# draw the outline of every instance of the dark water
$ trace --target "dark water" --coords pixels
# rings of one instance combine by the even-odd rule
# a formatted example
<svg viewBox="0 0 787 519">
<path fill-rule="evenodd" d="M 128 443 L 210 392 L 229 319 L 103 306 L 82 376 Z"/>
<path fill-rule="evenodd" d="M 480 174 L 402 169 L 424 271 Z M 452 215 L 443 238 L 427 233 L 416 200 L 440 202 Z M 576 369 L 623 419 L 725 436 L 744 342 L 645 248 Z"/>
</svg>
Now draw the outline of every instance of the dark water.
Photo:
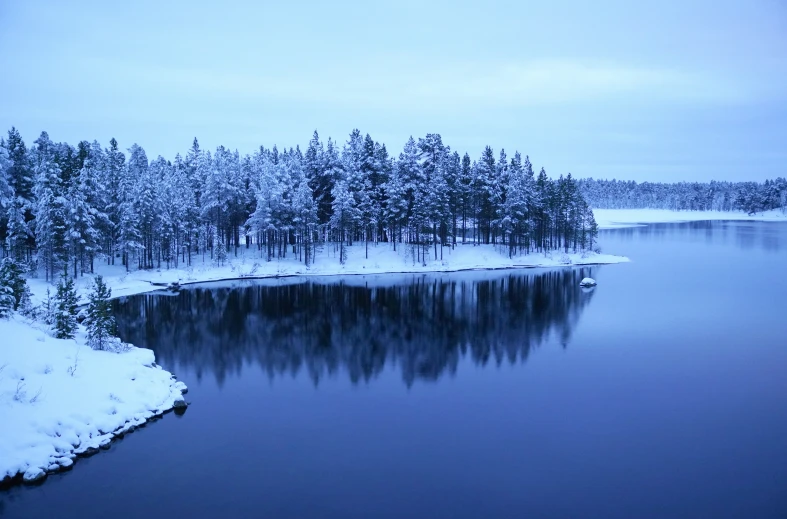
<svg viewBox="0 0 787 519">
<path fill-rule="evenodd" d="M 42 486 L 0 492 L 0 516 L 46 518 L 165 517 L 264 517 L 281 518 L 452 517 L 754 518 L 787 517 L 787 224 L 725 222 L 663 225 L 602 232 L 604 251 L 629 255 L 633 263 L 580 269 L 479 272 L 273 281 L 196 287 L 177 296 L 147 295 L 120 300 L 116 307 L 123 339 L 155 349 L 159 362 L 189 384 L 192 405 L 183 417 L 171 415 L 115 443 L 110 451 L 78 462 L 73 472 L 52 477 Z M 577 286 L 584 274 L 596 277 L 600 286 L 585 292 Z"/>
</svg>

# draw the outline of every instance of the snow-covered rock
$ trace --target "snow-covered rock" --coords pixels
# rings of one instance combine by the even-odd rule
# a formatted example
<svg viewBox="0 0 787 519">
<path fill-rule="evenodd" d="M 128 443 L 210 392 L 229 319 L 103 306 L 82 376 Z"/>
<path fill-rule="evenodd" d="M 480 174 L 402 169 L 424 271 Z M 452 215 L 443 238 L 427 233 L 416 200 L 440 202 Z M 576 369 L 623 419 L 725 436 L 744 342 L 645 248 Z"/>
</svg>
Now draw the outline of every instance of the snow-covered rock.
<svg viewBox="0 0 787 519">
<path fill-rule="evenodd" d="M 74 340 L 54 339 L 20 316 L 0 320 L 0 443 L 0 482 L 19 477 L 24 482 L 33 483 L 39 481 L 49 473 L 70 468 L 77 456 L 89 456 L 109 447 L 112 439 L 142 425 L 148 420 L 174 408 L 176 401 L 183 401 L 182 391 L 186 386 L 166 371 L 156 366 L 153 351 L 133 347 L 122 353 L 95 351 L 84 345 L 84 336 Z"/>
<path fill-rule="evenodd" d="M 28 484 L 35 483 L 44 479 L 47 475 L 46 471 L 41 468 L 37 467 L 32 467 L 24 472 L 23 477 L 23 481 Z"/>
<path fill-rule="evenodd" d="M 581 279 L 580 286 L 583 287 L 592 287 L 597 285 L 597 282 L 593 279 L 588 277 Z"/>
</svg>

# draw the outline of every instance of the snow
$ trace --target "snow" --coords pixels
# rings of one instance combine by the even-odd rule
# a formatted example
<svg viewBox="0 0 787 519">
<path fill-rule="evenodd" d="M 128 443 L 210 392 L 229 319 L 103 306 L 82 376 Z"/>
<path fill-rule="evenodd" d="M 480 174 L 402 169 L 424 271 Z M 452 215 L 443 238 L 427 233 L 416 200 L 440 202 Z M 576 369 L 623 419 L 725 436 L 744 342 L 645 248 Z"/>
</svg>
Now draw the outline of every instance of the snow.
<svg viewBox="0 0 787 519">
<path fill-rule="evenodd" d="M 428 248 L 426 264 L 413 260 L 413 249 L 398 244 L 395 252 L 389 243 L 368 244 L 369 258 L 365 257 L 365 245 L 361 241 L 347 248 L 347 259 L 344 265 L 340 264 L 338 251 L 330 244 L 317 253 L 316 261 L 308 267 L 290 252 L 287 258 L 266 261 L 255 248 L 240 248 L 236 258 L 232 249 L 228 255 L 228 260 L 224 266 L 214 266 L 209 257 L 193 256 L 193 267 L 149 270 L 133 270 L 127 274 L 121 265 L 109 266 L 96 262 L 95 272 L 102 275 L 112 290 L 112 297 L 120 297 L 162 289 L 174 281 L 183 284 L 238 279 L 254 279 L 290 276 L 314 276 L 438 272 L 451 272 L 465 270 L 540 267 L 558 267 L 570 265 L 610 264 L 630 261 L 626 257 L 590 252 L 565 254 L 560 251 L 522 255 L 509 259 L 505 251 L 492 245 L 458 244 L 455 249 L 443 247 L 443 259 L 434 259 L 434 247 Z M 53 288 L 42 279 L 29 279 L 28 283 L 31 289 L 33 303 L 38 305 L 46 296 L 46 288 Z M 85 303 L 93 278 L 86 275 L 76 280 L 76 286 L 81 302 Z"/>
<path fill-rule="evenodd" d="M 0 480 L 22 474 L 25 481 L 31 482 L 40 479 L 50 472 L 71 467 L 76 455 L 93 453 L 98 448 L 108 448 L 111 439 L 172 408 L 186 388 L 168 372 L 155 365 L 152 350 L 131 347 L 123 353 L 95 351 L 84 345 L 84 336 L 72 341 L 52 338 L 39 325 L 15 316 L 10 319 L 0 320 L 0 335 L 3 339 L 0 357 Z"/>
<path fill-rule="evenodd" d="M 659 223 L 672 223 L 696 221 L 718 221 L 722 220 L 733 221 L 780 221 L 787 222 L 787 214 L 778 209 L 756 214 L 751 216 L 743 212 L 737 211 L 678 211 L 655 209 L 593 209 L 594 216 L 600 229 L 609 229 L 629 227 L 635 227 L 642 224 Z"/>
<path fill-rule="evenodd" d="M 585 287 L 589 287 L 596 286 L 597 282 L 593 279 L 588 277 L 581 279 L 580 286 Z"/>
</svg>

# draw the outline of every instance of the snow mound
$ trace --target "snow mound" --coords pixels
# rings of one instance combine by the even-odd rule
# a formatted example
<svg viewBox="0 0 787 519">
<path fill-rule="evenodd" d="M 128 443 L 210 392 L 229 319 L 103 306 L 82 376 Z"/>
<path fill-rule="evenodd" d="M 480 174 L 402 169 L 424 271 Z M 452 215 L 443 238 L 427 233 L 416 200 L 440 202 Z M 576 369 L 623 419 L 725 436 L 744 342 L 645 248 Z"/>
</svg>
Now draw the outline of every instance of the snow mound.
<svg viewBox="0 0 787 519">
<path fill-rule="evenodd" d="M 4 338 L 0 353 L 0 484 L 19 477 L 29 483 L 40 481 L 49 473 L 70 468 L 76 456 L 96 454 L 101 448 L 107 448 L 114 437 L 132 430 L 154 416 L 159 416 L 182 401 L 186 386 L 156 364 L 152 350 L 132 347 L 124 353 L 96 351 L 73 340 L 54 339 L 16 315 L 11 320 L 0 320 L 0 337 Z"/>
<path fill-rule="evenodd" d="M 583 287 L 592 287 L 597 285 L 597 282 L 593 279 L 588 277 L 581 279 L 580 286 Z"/>
</svg>

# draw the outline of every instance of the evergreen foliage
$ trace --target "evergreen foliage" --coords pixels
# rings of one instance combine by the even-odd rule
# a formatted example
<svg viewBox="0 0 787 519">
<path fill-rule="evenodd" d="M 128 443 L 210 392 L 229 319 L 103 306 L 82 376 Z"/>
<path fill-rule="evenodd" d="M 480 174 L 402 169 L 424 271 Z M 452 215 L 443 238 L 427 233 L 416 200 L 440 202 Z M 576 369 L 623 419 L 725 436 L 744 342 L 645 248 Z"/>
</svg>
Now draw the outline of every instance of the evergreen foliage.
<svg viewBox="0 0 787 519">
<path fill-rule="evenodd" d="M 56 338 L 65 339 L 74 338 L 77 328 L 77 296 L 73 279 L 64 274 L 60 279 L 54 299 L 54 310 L 53 327 Z"/>
<path fill-rule="evenodd" d="M 714 211 L 743 211 L 749 214 L 753 214 L 775 209 L 781 209 L 787 212 L 787 179 L 779 177 L 773 180 L 767 180 L 763 183 L 751 182 L 717 182 L 701 183 L 697 182 L 661 183 L 587 179 L 578 181 L 584 198 L 594 207 L 623 209 L 644 208 L 678 210 Z"/>
<path fill-rule="evenodd" d="M 0 275 L 0 318 L 5 318 L 9 316 L 14 309 L 14 298 L 13 291 L 8 281 Z"/>
<path fill-rule="evenodd" d="M 111 290 L 103 280 L 101 275 L 95 277 L 93 288 L 88 297 L 87 317 L 84 322 L 87 330 L 87 339 L 88 345 L 97 350 L 107 350 L 114 343 L 113 338 L 116 332 L 114 319 L 111 306 Z"/>
<path fill-rule="evenodd" d="M 390 243 L 394 249 L 404 244 L 417 262 L 443 258 L 443 248 L 467 244 L 493 244 L 511 257 L 523 253 L 593 249 L 598 231 L 591 207 L 741 210 L 751 213 L 780 207 L 787 211 L 787 182 L 782 178 L 760 184 L 719 182 L 666 184 L 574 179 L 570 174 L 551 179 L 542 167 L 537 175 L 529 157 L 487 146 L 476 160 L 452 150 L 437 133 L 408 139 L 400 153 L 392 157 L 385 145 L 355 129 L 344 144 L 328 139 L 325 145 L 315 131 L 305 150 L 262 147 L 246 156 L 220 145 L 214 152 L 201 148 L 196 137 L 184 156 L 148 158 L 144 148 L 134 143 L 124 154 L 114 138 L 104 150 L 98 142 L 81 141 L 75 145 L 53 142 L 44 131 L 29 150 L 14 127 L 0 143 L 0 257 L 8 257 L 53 281 L 65 268 L 73 278 L 94 271 L 95 261 L 120 262 L 129 270 L 191 265 L 195 257 L 223 266 L 241 247 L 254 248 L 268 261 L 293 255 L 308 266 L 314 261 L 316 251 L 330 245 L 344 263 L 348 246 L 362 241 L 368 253 L 369 244 Z"/>
<path fill-rule="evenodd" d="M 6 257 L 0 263 L 0 286 L 10 289 L 10 294 L 12 298 L 12 309 L 15 311 L 19 309 L 23 299 L 29 292 L 24 276 L 25 270 L 21 264 L 11 257 Z"/>
</svg>

